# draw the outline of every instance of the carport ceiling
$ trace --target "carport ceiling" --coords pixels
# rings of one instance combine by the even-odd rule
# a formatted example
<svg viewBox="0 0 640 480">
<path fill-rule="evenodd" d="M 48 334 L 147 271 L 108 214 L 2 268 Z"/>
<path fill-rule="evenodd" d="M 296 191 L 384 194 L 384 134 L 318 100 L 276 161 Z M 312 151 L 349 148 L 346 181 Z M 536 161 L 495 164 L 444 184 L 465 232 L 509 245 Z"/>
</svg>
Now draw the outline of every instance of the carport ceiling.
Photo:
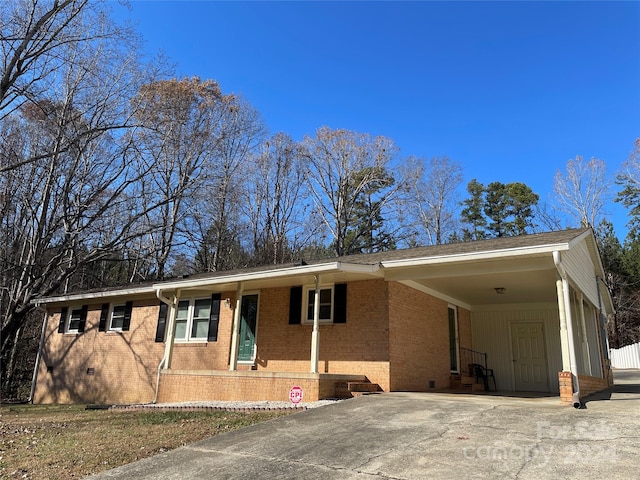
<svg viewBox="0 0 640 480">
<path fill-rule="evenodd" d="M 432 278 L 417 281 L 417 283 L 441 293 L 471 305 L 553 302 L 557 302 L 555 279 L 556 281 L 556 270 L 539 270 L 522 272 L 479 275 L 473 275 L 465 277 L 454 277 Z M 504 288 L 504 293 L 498 294 L 495 288 Z"/>
<path fill-rule="evenodd" d="M 551 256 L 538 257 L 493 259 L 477 262 L 459 262 L 417 266 L 392 272 L 385 272 L 388 280 L 408 280 L 473 306 L 478 305 L 549 302 L 557 302 L 556 285 L 557 272 Z M 504 288 L 504 293 L 500 294 L 496 292 L 496 288 Z"/>
</svg>

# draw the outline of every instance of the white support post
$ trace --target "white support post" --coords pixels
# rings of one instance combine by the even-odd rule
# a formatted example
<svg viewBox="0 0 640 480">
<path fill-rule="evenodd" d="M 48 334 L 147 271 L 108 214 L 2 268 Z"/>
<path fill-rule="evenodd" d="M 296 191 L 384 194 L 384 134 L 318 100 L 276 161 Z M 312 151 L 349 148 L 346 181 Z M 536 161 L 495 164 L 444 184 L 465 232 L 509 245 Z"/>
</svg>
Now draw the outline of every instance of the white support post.
<svg viewBox="0 0 640 480">
<path fill-rule="evenodd" d="M 580 399 L 580 389 L 577 366 L 575 346 L 574 327 L 571 304 L 570 287 L 567 273 L 563 266 L 560 251 L 553 251 L 553 258 L 561 280 L 557 280 L 556 285 L 557 289 L 561 330 L 561 343 L 566 341 L 566 345 L 562 343 L 563 371 L 571 371 L 573 390 L 572 398 L 574 407 L 579 408 L 581 404 Z M 570 368 L 566 368 L 568 362 Z"/>
<path fill-rule="evenodd" d="M 243 286 L 239 282 L 236 294 L 236 301 L 233 319 L 233 326 L 231 343 L 231 347 L 229 367 L 229 371 L 235 371 L 237 368 L 237 361 L 239 345 L 239 334 L 241 310 L 241 305 L 243 290 Z"/>
<path fill-rule="evenodd" d="M 181 291 L 178 289 L 175 294 L 172 298 L 172 303 L 170 307 L 169 316 L 169 323 L 167 329 L 167 335 L 165 347 L 165 358 L 164 369 L 171 369 L 173 346 L 174 348 L 175 328 L 175 324 L 180 295 Z"/>
<path fill-rule="evenodd" d="M 315 281 L 313 322 L 313 326 L 311 344 L 311 358 L 310 373 L 318 373 L 319 357 L 319 323 L 320 305 L 319 276 L 315 276 Z"/>
<path fill-rule="evenodd" d="M 562 358 L 562 370 L 567 372 L 571 371 L 569 348 L 567 330 L 567 322 L 565 304 L 564 300 L 563 281 L 559 278 L 556 283 L 558 306 L 559 311 L 560 329 L 561 354 Z"/>
</svg>

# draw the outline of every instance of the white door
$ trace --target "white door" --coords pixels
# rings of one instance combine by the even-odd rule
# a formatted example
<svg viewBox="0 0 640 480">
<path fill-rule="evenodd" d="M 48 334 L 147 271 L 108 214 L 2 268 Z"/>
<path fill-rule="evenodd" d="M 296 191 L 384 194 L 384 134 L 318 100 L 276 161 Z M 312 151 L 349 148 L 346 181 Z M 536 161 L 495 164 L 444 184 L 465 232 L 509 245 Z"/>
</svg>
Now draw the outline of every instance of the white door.
<svg viewBox="0 0 640 480">
<path fill-rule="evenodd" d="M 516 391 L 532 391 L 549 392 L 547 363 L 544 340 L 543 324 L 538 322 L 524 323 L 515 322 L 511 324 L 512 348 Z"/>
</svg>

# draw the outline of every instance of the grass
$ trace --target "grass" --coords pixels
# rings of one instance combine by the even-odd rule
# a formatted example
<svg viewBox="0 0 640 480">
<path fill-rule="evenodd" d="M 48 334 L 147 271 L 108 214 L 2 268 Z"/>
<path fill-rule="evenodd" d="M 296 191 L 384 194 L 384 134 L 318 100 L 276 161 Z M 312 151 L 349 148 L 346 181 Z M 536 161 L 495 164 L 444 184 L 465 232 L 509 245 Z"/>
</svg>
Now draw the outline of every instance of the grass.
<svg viewBox="0 0 640 480">
<path fill-rule="evenodd" d="M 288 414 L 290 412 L 255 412 L 249 413 L 218 411 L 133 411 L 87 410 L 82 406 L 62 406 L 8 405 L 0 406 L 0 479 L 46 479 L 50 480 L 80 478 L 195 442 L 208 437 Z"/>
</svg>

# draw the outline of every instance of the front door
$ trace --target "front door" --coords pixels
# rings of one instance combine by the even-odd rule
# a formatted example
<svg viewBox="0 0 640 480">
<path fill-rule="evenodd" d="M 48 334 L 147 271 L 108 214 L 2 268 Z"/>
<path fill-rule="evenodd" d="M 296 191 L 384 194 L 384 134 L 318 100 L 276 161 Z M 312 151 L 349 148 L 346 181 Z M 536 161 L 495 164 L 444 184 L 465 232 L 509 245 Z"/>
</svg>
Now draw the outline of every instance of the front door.
<svg viewBox="0 0 640 480">
<path fill-rule="evenodd" d="M 534 391 L 549 392 L 547 363 L 544 340 L 543 324 L 537 322 L 533 323 L 517 323 L 513 322 L 511 326 L 513 359 L 516 391 Z"/>
<path fill-rule="evenodd" d="M 256 332 L 258 309 L 258 294 L 252 294 L 242 296 L 241 309 L 241 313 L 239 329 L 239 338 L 238 361 L 254 361 L 254 355 Z"/>
</svg>

